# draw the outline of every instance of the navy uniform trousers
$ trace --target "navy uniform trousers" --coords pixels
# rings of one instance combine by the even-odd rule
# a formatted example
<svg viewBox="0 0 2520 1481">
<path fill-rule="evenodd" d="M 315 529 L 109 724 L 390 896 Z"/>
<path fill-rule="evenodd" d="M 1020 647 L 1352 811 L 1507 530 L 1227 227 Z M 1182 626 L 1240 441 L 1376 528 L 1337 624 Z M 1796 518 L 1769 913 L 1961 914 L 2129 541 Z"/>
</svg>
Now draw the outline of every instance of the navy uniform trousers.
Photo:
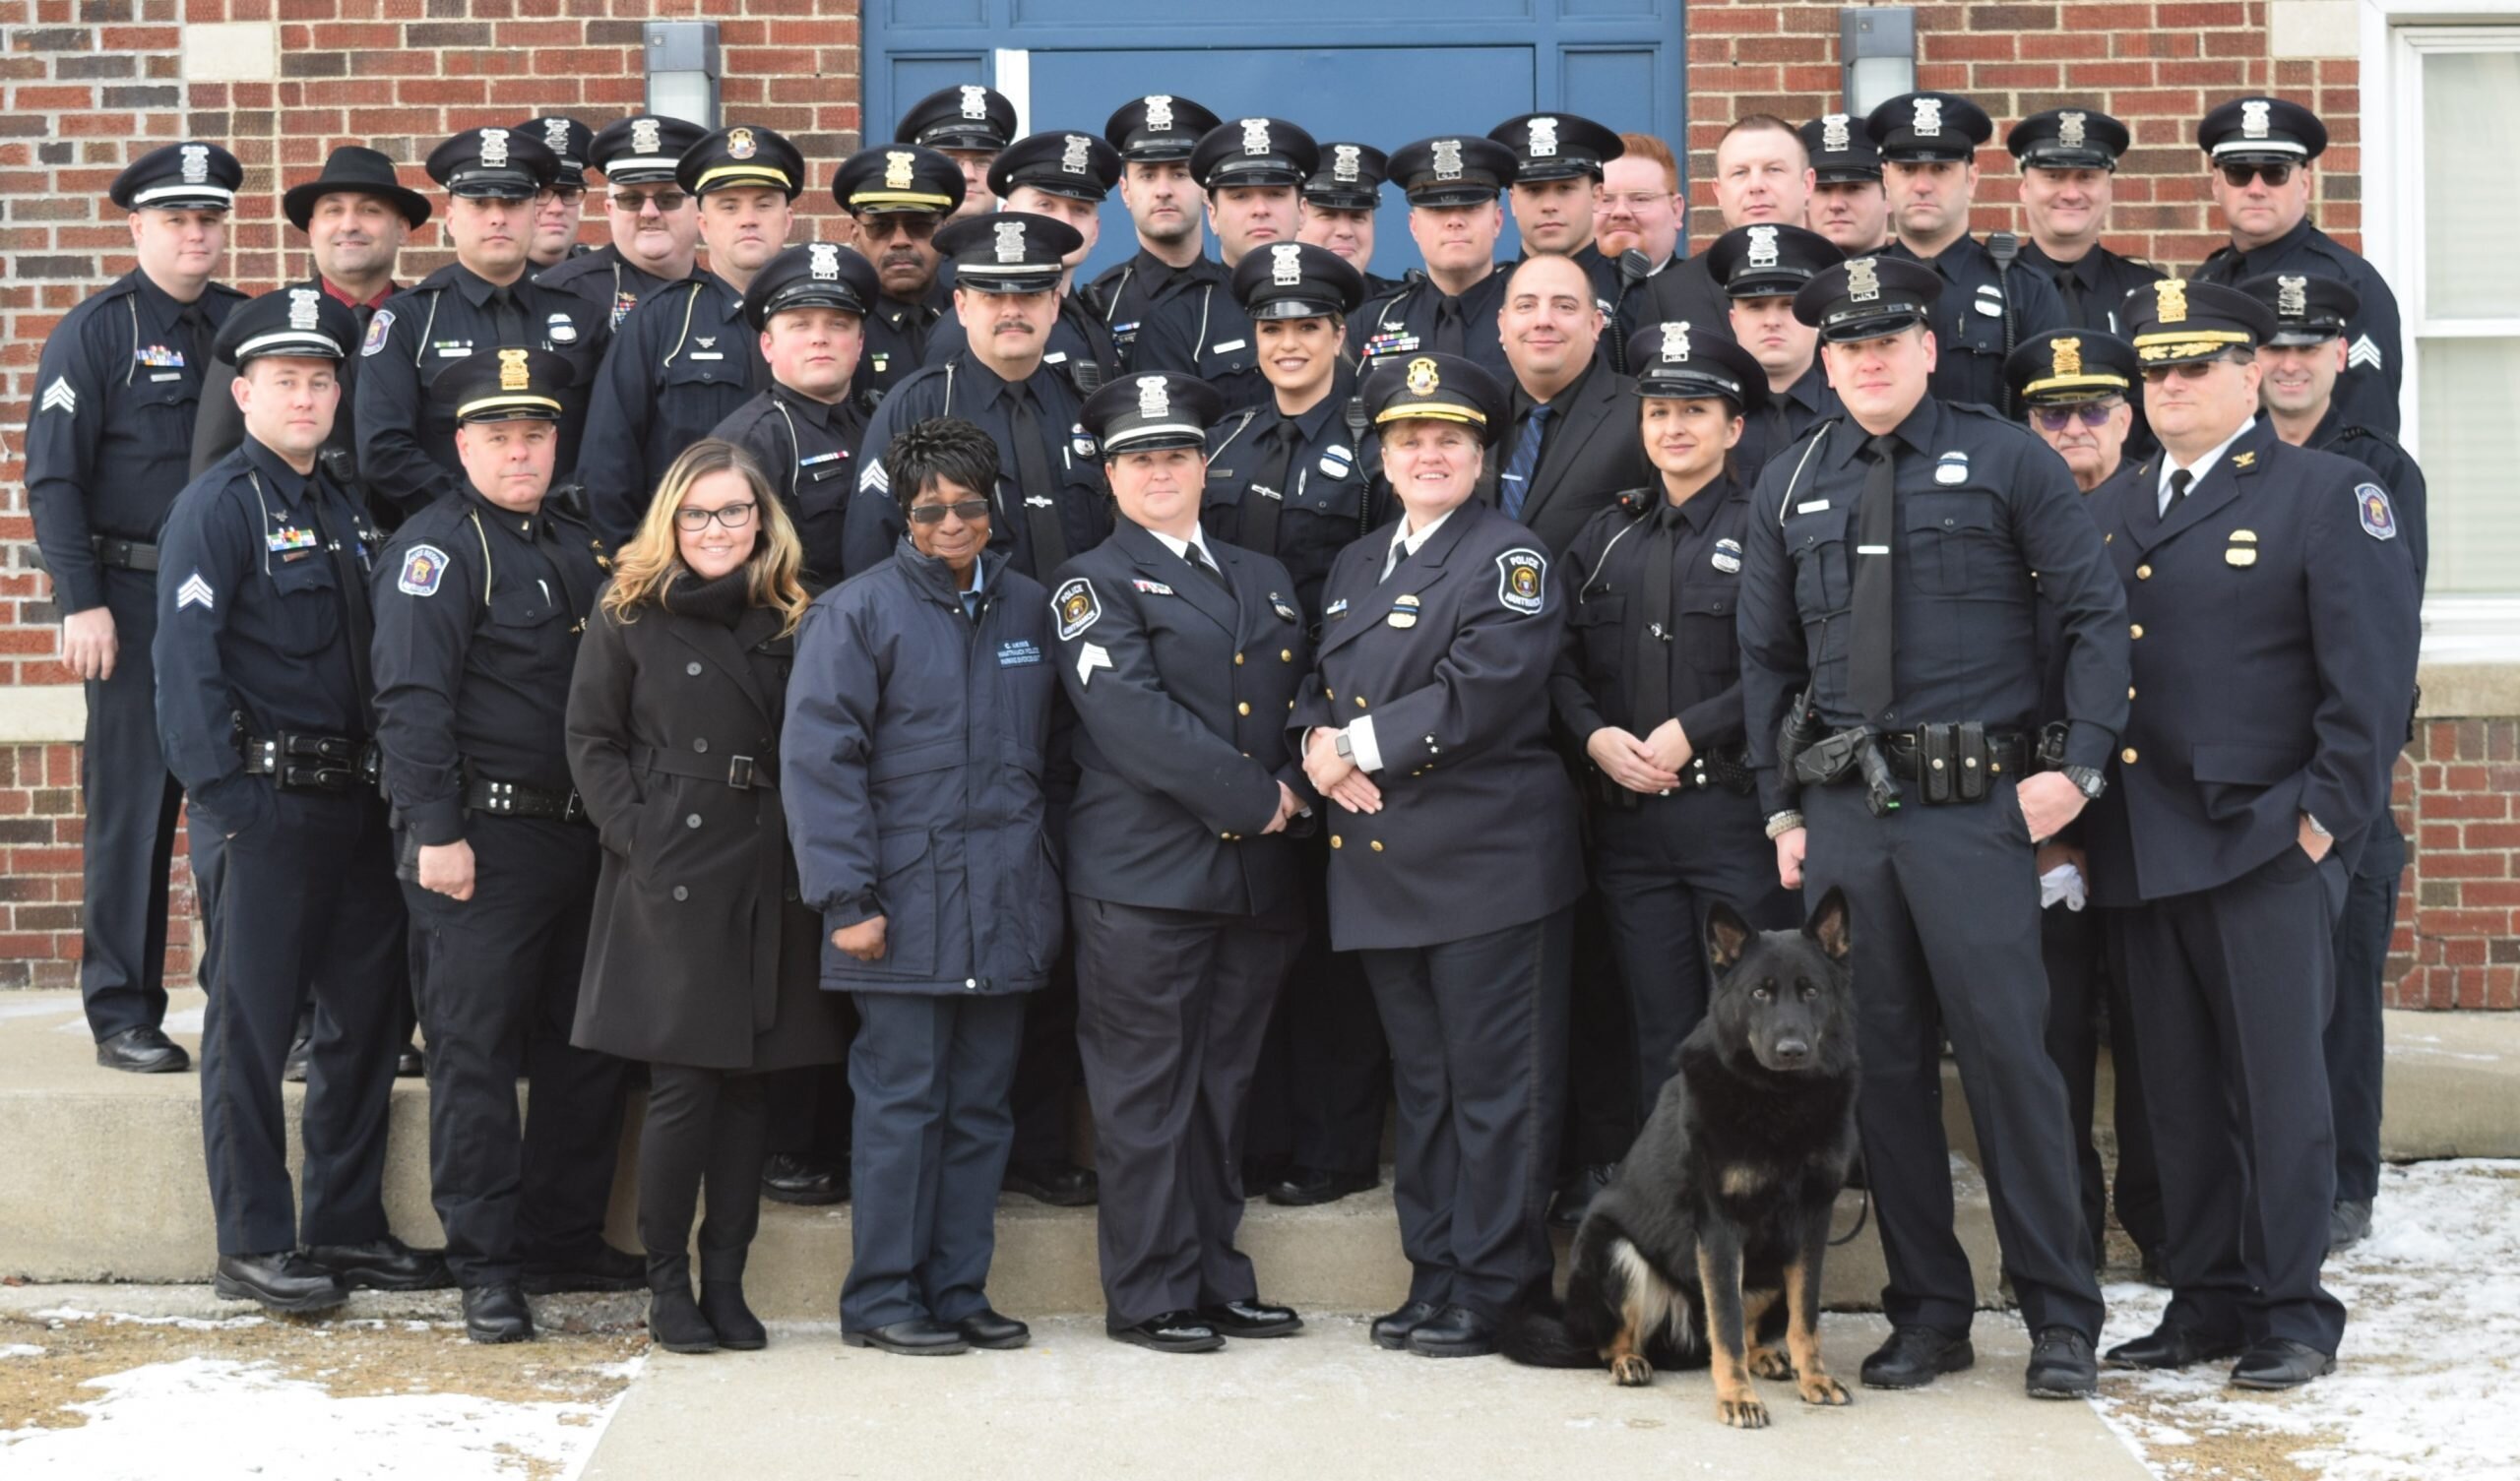
<svg viewBox="0 0 2520 1481">
<path fill-rule="evenodd" d="M 2112 1125 L 2118 1155 L 2113 1191 L 2119 1222 L 2144 1255 L 2157 1261 L 2166 1239 L 2159 1181 L 2133 1029 L 2133 1011 L 2120 975 L 2107 968 L 2107 910 L 2094 904 L 2075 912 L 2060 903 L 2041 911 L 2041 942 L 2050 994 L 2047 1045 L 2066 1083 L 2082 1211 L 2097 1262 L 2104 1252 L 2110 1185 L 2092 1134 L 2096 1114 L 2098 1057 L 2104 1023 L 2108 1033 L 2112 1079 Z"/>
<path fill-rule="evenodd" d="M 2407 860 L 2406 840 L 2392 814 L 2386 811 L 2368 829 L 2349 887 L 2334 940 L 2337 989 L 2323 1043 L 2335 1128 L 2337 1200 L 2369 1203 L 2376 1198 L 2381 1157 L 2380 1139 L 2384 1062 L 2385 968 L 2396 922 L 2399 885 Z"/>
<path fill-rule="evenodd" d="M 105 606 L 114 620 L 117 650 L 111 677 L 84 684 L 87 713 L 82 760 L 82 785 L 85 822 L 83 867 L 84 944 L 80 982 L 88 1023 L 98 1042 L 132 1028 L 160 1026 L 167 1007 L 162 973 L 167 934 L 169 870 L 182 791 L 164 761 L 156 710 L 154 648 L 158 618 L 157 573 L 104 568 Z"/>
<path fill-rule="evenodd" d="M 1245 1147 L 1250 1160 L 1283 1162 L 1289 1167 L 1376 1177 L 1381 1163 L 1382 1136 L 1390 1090 L 1389 1048 L 1356 954 L 1332 951 L 1328 931 L 1329 851 L 1325 837 L 1315 835 L 1296 843 L 1308 911 L 1316 925 L 1306 933 L 1280 998 L 1255 1074 Z"/>
</svg>

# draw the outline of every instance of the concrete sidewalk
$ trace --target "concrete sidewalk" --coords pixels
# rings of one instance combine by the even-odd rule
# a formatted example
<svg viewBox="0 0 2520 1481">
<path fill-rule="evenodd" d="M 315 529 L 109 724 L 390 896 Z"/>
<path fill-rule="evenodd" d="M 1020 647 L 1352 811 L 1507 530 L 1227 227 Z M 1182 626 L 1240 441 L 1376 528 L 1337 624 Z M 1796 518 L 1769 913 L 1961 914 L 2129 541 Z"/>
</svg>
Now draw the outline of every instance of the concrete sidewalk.
<svg viewBox="0 0 2520 1481">
<path fill-rule="evenodd" d="M 1853 1406 L 1823 1410 L 1800 1405 L 1789 1385 L 1760 1384 L 1774 1426 L 1749 1433 L 1719 1425 L 1706 1373 L 1663 1375 L 1651 1388 L 1618 1389 L 1604 1373 L 1518 1369 L 1500 1358 L 1435 1361 L 1377 1350 L 1366 1339 L 1363 1317 L 1315 1317 L 1296 1338 L 1233 1343 L 1216 1355 L 1161 1356 L 1111 1343 L 1092 1318 L 1037 1322 L 1030 1348 L 918 1360 L 843 1347 L 833 1325 L 782 1326 L 764 1353 L 680 1357 L 654 1350 L 581 1473 L 586 1481 L 684 1481 L 692 1475 L 948 1481 L 1019 1475 L 1027 1481 L 1135 1477 L 1415 1478 L 1472 1481 L 1566 1477 L 1653 1481 L 1689 1473 L 1935 1481 L 2068 1476 L 2077 1481 L 2148 1481 L 2150 1472 L 2087 1403 L 2032 1401 L 2020 1389 L 2027 1338 L 2015 1321 L 1984 1317 L 1977 1325 L 1978 1367 L 1918 1393 L 1856 1392 Z M 1877 1317 L 1830 1316 L 1822 1328 L 1825 1357 L 1851 1388 L 1858 1361 L 1887 1330 Z"/>
</svg>

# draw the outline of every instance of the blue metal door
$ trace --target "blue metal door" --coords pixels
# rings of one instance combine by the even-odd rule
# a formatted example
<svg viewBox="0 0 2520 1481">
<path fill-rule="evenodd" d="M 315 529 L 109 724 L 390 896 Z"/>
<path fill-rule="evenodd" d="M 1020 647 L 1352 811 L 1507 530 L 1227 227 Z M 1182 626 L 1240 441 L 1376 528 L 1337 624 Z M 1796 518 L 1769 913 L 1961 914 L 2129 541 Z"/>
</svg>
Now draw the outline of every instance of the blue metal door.
<svg viewBox="0 0 2520 1481">
<path fill-rule="evenodd" d="M 1158 91 L 1194 98 L 1226 118 L 1263 113 L 1290 118 L 1320 139 L 1363 142 L 1388 151 L 1412 140 L 1445 132 L 1480 132 L 1516 114 L 1544 108 L 1579 112 L 1617 130 L 1653 133 L 1678 147 L 1686 128 L 1681 0 L 1456 0 L 1439 20 L 1401 0 L 1276 0 L 1255 8 L 1174 0 L 866 0 L 863 10 L 865 134 L 870 142 L 887 139 L 903 107 L 935 89 L 977 80 L 998 88 L 1016 102 L 1025 131 L 1058 128 L 1097 133 L 1111 111 L 1131 97 Z M 1395 276 L 1416 261 L 1398 192 L 1387 189 L 1377 224 L 1376 270 Z M 1103 234 L 1085 276 L 1134 251 L 1131 222 L 1115 196 L 1103 211 Z M 1516 252 L 1509 221 L 1503 256 Z"/>
</svg>

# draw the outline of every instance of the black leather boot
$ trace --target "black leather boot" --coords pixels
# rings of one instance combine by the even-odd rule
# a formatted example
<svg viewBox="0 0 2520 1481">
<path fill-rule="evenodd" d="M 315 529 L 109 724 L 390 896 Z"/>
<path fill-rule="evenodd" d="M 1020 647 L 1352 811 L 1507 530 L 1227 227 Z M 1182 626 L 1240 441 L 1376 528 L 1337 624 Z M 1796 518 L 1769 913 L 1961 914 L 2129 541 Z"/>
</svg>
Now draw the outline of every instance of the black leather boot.
<svg viewBox="0 0 2520 1481">
<path fill-rule="evenodd" d="M 670 1255 L 651 1255 L 646 1262 L 651 1300 L 649 1327 L 654 1339 L 670 1352 L 698 1354 L 716 1351 L 720 1344 L 716 1330 L 693 1298 L 688 1256 L 678 1253 Z"/>
</svg>

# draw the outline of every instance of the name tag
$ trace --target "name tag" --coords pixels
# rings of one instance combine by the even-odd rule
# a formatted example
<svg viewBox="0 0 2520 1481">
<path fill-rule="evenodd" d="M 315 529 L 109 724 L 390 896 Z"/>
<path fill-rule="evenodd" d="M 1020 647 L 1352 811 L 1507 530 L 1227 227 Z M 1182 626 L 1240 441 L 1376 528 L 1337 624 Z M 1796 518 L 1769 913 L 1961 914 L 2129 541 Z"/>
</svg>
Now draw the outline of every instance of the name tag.
<svg viewBox="0 0 2520 1481">
<path fill-rule="evenodd" d="M 998 661 L 1001 666 L 1017 666 L 1037 664 L 1042 662 L 1042 654 L 1037 646 L 1028 640 L 1015 640 L 1002 643 L 998 650 Z"/>
<path fill-rule="evenodd" d="M 1800 503 L 1796 508 L 1796 514 L 1801 515 L 1825 512 L 1831 507 L 1830 501 L 1823 499 Z"/>
<path fill-rule="evenodd" d="M 1176 594 L 1173 588 L 1163 583 L 1140 579 L 1132 582 L 1133 588 L 1143 593 L 1169 596 Z"/>
<path fill-rule="evenodd" d="M 160 373 L 153 373 L 150 379 L 153 383 L 168 382 L 182 380 L 181 372 L 162 372 Z"/>
<path fill-rule="evenodd" d="M 1052 365 L 1064 364 L 1069 357 L 1064 351 L 1050 351 L 1043 354 L 1042 363 Z"/>
<path fill-rule="evenodd" d="M 689 354 L 689 358 L 696 361 L 702 360 L 719 361 L 725 358 L 724 353 L 717 351 L 699 351 L 695 350 Z"/>
<path fill-rule="evenodd" d="M 1240 350 L 1246 348 L 1247 340 L 1238 339 L 1232 340 L 1217 342 L 1211 346 L 1211 353 L 1223 354 Z"/>
</svg>

